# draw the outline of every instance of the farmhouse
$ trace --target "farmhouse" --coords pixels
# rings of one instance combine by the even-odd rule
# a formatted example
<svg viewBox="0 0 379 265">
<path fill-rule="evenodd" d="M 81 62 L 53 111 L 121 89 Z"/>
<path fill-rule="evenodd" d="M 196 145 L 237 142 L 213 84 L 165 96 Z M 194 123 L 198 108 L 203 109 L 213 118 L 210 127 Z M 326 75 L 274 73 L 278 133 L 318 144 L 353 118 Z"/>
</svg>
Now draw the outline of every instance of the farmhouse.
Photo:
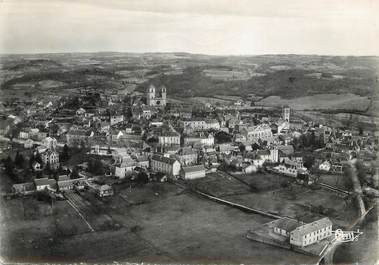
<svg viewBox="0 0 379 265">
<path fill-rule="evenodd" d="M 300 226 L 293 230 L 290 234 L 290 243 L 295 246 L 304 247 L 315 243 L 328 237 L 332 235 L 332 224 L 331 220 L 327 217 L 326 217 L 319 220 Z"/>
<path fill-rule="evenodd" d="M 97 196 L 100 197 L 104 197 L 113 196 L 114 192 L 111 186 L 107 185 L 103 185 L 99 187 L 98 187 L 96 191 Z"/>
</svg>

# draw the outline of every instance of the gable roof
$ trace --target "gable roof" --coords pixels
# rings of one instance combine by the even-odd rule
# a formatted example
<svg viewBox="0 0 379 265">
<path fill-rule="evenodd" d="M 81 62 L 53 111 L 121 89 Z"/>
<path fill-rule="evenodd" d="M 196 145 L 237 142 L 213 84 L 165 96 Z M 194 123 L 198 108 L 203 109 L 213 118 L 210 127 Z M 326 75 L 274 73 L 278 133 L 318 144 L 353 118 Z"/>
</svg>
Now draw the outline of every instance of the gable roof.
<svg viewBox="0 0 379 265">
<path fill-rule="evenodd" d="M 285 217 L 280 219 L 279 219 L 275 221 L 273 225 L 278 228 L 281 229 L 286 230 L 284 231 L 290 232 L 297 228 L 298 227 L 302 225 L 304 225 L 304 223 L 300 221 L 295 220 Z"/>
<path fill-rule="evenodd" d="M 302 235 L 308 234 L 321 229 L 332 225 L 332 224 L 331 220 L 327 217 L 326 217 L 319 220 L 297 227 L 293 232 L 296 232 Z"/>
<path fill-rule="evenodd" d="M 152 160 L 158 161 L 164 163 L 172 165 L 173 164 L 176 162 L 177 162 L 177 160 L 172 158 L 162 156 L 158 155 L 157 156 L 156 154 L 152 156 Z"/>
<path fill-rule="evenodd" d="M 55 184 L 55 180 L 53 179 L 43 178 L 39 178 L 41 179 L 34 179 L 34 182 L 36 186 L 51 185 Z"/>
<path fill-rule="evenodd" d="M 196 166 L 192 166 L 182 167 L 182 168 L 185 173 L 190 173 L 194 172 L 205 171 L 205 169 L 203 165 L 194 165 Z"/>
</svg>

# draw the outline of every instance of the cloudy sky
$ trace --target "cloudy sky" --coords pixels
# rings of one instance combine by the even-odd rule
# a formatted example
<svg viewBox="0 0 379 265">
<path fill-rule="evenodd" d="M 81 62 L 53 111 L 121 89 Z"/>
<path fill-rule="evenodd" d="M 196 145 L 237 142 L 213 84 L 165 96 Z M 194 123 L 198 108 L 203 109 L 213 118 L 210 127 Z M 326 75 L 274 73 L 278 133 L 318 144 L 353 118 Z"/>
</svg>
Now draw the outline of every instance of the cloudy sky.
<svg viewBox="0 0 379 265">
<path fill-rule="evenodd" d="M 165 52 L 178 51 L 211 54 L 269 54 L 284 53 L 350 55 L 379 55 L 379 0 L 373 0 L 198 0 L 24 0 L 0 0 L 0 53 L 80 52 L 106 51 L 145 52 Z"/>
</svg>

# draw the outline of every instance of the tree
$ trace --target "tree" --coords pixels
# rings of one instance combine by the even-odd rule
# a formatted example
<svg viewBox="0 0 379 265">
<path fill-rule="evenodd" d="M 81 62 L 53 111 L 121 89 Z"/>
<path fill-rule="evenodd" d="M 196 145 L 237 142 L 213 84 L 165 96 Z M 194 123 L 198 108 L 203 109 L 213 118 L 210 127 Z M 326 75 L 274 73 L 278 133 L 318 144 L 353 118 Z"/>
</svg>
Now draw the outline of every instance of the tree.
<svg viewBox="0 0 379 265">
<path fill-rule="evenodd" d="M 66 143 L 63 147 L 63 149 L 60 155 L 60 160 L 63 161 L 67 161 L 69 158 L 69 148 Z"/>
<path fill-rule="evenodd" d="M 260 147 L 255 141 L 252 145 L 252 149 L 255 151 L 260 149 Z"/>
<path fill-rule="evenodd" d="M 13 161 L 9 155 L 5 160 L 4 162 L 5 170 L 6 174 L 10 177 L 13 178 L 15 176 L 14 171 L 15 166 Z"/>
<path fill-rule="evenodd" d="M 50 163 L 48 160 L 45 166 L 44 171 L 45 174 L 50 176 L 51 174 L 52 176 L 53 172 L 51 169 Z"/>
<path fill-rule="evenodd" d="M 231 142 L 232 140 L 232 136 L 229 134 L 223 131 L 222 131 L 215 133 L 215 137 L 216 143 L 224 143 Z"/>
<path fill-rule="evenodd" d="M 42 160 L 41 156 L 37 151 L 37 153 L 34 157 L 35 161 L 41 164 L 42 164 Z"/>
<path fill-rule="evenodd" d="M 77 168 L 78 167 L 74 167 L 70 175 L 70 179 L 75 179 L 79 178 L 79 172 Z"/>
<path fill-rule="evenodd" d="M 17 151 L 15 158 L 15 164 L 16 166 L 21 168 L 21 166 L 22 168 L 24 163 L 24 159 L 23 155 L 18 152 Z"/>
<path fill-rule="evenodd" d="M 140 184 L 144 184 L 148 183 L 149 179 L 148 180 L 148 176 L 145 172 L 141 171 L 140 171 L 137 176 L 136 181 L 136 182 Z"/>
<path fill-rule="evenodd" d="M 241 143 L 238 147 L 242 153 L 246 151 L 246 146 L 242 144 Z"/>
<path fill-rule="evenodd" d="M 88 168 L 89 172 L 93 173 L 94 174 L 99 175 L 104 174 L 104 169 L 103 165 L 101 161 L 97 159 L 92 159 L 89 161 Z"/>
<path fill-rule="evenodd" d="M 357 161 L 355 164 L 356 169 L 358 178 L 361 183 L 362 184 L 366 182 L 366 170 L 364 164 L 363 165 L 362 161 L 358 160 Z"/>
<path fill-rule="evenodd" d="M 306 169 L 311 169 L 314 164 L 315 160 L 315 157 L 312 155 L 307 155 L 309 156 L 305 156 L 304 161 L 304 167 L 308 168 Z"/>
</svg>

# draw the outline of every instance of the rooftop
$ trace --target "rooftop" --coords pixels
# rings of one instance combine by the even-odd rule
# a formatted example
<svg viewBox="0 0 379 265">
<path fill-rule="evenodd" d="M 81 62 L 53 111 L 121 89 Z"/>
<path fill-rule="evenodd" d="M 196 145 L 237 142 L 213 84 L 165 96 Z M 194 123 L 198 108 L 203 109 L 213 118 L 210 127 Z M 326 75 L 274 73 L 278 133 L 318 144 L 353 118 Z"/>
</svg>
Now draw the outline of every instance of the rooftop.
<svg viewBox="0 0 379 265">
<path fill-rule="evenodd" d="M 176 160 L 172 158 L 162 156 L 158 155 L 156 155 L 156 154 L 152 156 L 152 160 L 158 161 L 161 162 L 168 164 L 172 164 L 171 165 L 175 163 L 178 160 Z"/>
<path fill-rule="evenodd" d="M 318 220 L 311 223 L 305 224 L 296 228 L 294 231 L 298 232 L 301 234 L 308 234 L 310 233 L 321 229 L 332 225 L 332 224 L 331 220 L 327 217 Z"/>
<path fill-rule="evenodd" d="M 182 168 L 185 173 L 188 173 L 201 171 L 205 170 L 204 166 L 202 165 L 197 165 L 193 166 L 189 166 L 185 167 Z"/>
</svg>

